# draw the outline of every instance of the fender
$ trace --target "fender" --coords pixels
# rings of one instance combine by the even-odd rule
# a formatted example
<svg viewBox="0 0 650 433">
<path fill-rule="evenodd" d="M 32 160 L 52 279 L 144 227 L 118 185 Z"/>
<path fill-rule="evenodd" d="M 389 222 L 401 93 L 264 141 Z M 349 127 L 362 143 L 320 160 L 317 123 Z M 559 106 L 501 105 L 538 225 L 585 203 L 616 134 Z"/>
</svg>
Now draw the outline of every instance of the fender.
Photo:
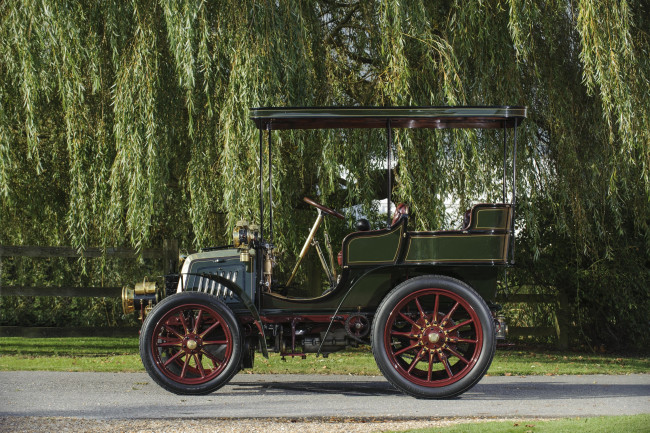
<svg viewBox="0 0 650 433">
<path fill-rule="evenodd" d="M 182 275 L 188 275 L 199 276 L 216 282 L 226 287 L 236 294 L 245 306 L 253 316 L 254 322 L 260 333 L 260 346 L 263 356 L 268 359 L 269 358 L 264 331 L 259 313 L 257 309 L 250 298 L 242 288 L 234 282 L 226 278 L 214 274 L 200 273 L 186 273 Z"/>
</svg>

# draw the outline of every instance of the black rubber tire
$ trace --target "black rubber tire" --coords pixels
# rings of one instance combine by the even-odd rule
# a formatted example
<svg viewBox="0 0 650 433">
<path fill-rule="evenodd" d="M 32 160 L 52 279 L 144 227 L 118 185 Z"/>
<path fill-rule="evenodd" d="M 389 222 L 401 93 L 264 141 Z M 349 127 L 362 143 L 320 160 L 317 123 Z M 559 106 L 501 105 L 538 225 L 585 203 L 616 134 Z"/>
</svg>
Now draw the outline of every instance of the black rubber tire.
<svg viewBox="0 0 650 433">
<path fill-rule="evenodd" d="M 144 321 L 140 335 L 140 355 L 144 366 L 150 377 L 163 388 L 175 394 L 188 395 L 203 395 L 213 392 L 229 382 L 240 369 L 243 350 L 243 341 L 238 321 L 232 311 L 220 299 L 205 293 L 187 291 L 173 295 L 158 303 Z M 226 344 L 220 344 L 215 352 L 206 353 L 204 358 L 222 356 L 222 366 L 214 364 L 214 370 L 204 378 L 200 375 L 196 363 L 198 359 L 203 369 L 203 354 L 197 351 L 198 358 L 194 358 L 194 367 L 186 362 L 186 368 L 194 372 L 182 373 L 182 355 L 178 356 L 178 361 L 165 364 L 170 358 L 159 345 L 163 342 L 161 335 L 166 332 L 167 326 L 162 324 L 181 316 L 170 316 L 181 311 L 194 313 L 195 321 L 199 310 L 206 314 L 214 323 L 218 317 L 219 323 L 205 337 L 217 332 L 226 340 Z M 174 334 L 168 333 L 166 338 L 174 338 Z M 193 339 L 201 341 L 197 334 Z M 159 335 L 154 341 L 154 332 Z M 188 353 L 174 348 L 177 352 Z M 178 336 L 178 342 L 183 341 Z M 183 350 L 187 350 L 183 345 Z"/>
<path fill-rule="evenodd" d="M 391 384 L 404 393 L 418 398 L 435 399 L 455 397 L 472 388 L 486 374 L 494 356 L 496 345 L 494 323 L 490 310 L 480 295 L 468 285 L 456 279 L 445 276 L 429 275 L 410 279 L 395 287 L 382 301 L 373 320 L 371 335 L 372 351 L 379 369 Z M 424 302 L 437 304 L 436 298 L 442 302 L 436 316 L 442 325 L 445 313 L 441 309 L 446 308 L 453 313 L 446 325 L 434 329 L 431 322 L 424 324 L 429 318 L 433 319 L 435 307 L 420 307 Z M 454 330 L 458 323 L 453 321 L 456 315 L 461 322 L 469 320 L 468 324 Z M 449 338 L 463 339 L 474 342 L 450 342 Z M 452 353 L 463 355 L 463 362 Z M 418 368 L 425 363 L 425 370 Z M 418 322 L 408 321 L 410 317 Z M 449 360 L 456 360 L 452 366 Z"/>
</svg>

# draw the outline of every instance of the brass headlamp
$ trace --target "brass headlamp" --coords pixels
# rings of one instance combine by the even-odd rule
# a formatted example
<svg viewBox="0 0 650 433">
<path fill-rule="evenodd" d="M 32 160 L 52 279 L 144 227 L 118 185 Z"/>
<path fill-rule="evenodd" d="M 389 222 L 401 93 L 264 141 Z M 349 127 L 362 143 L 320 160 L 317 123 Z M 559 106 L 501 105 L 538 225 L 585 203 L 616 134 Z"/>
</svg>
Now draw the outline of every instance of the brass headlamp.
<svg viewBox="0 0 650 433">
<path fill-rule="evenodd" d="M 149 313 L 155 304 L 163 297 L 162 290 L 157 287 L 154 281 L 145 281 L 135 284 L 135 288 L 124 287 L 122 291 L 122 304 L 123 310 L 126 315 L 133 313 L 138 312 L 140 320 L 143 320 L 145 316 Z"/>
<path fill-rule="evenodd" d="M 245 220 L 241 220 L 237 222 L 233 232 L 233 243 L 235 247 L 239 249 L 240 259 L 243 262 L 248 262 L 250 259 L 250 249 L 253 248 L 254 244 L 259 238 L 259 225 L 250 224 Z"/>
</svg>

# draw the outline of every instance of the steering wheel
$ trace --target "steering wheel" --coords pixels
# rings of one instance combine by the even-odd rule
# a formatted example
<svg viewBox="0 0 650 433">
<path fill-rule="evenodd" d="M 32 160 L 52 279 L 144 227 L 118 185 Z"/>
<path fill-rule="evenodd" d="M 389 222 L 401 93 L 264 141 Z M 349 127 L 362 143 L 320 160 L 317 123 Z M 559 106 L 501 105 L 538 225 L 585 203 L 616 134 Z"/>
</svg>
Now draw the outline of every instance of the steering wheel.
<svg viewBox="0 0 650 433">
<path fill-rule="evenodd" d="M 303 200 L 305 202 L 312 206 L 313 206 L 329 215 L 333 216 L 340 219 L 345 219 L 344 215 L 332 209 L 326 207 L 318 203 L 307 197 L 304 197 Z"/>
<path fill-rule="evenodd" d="M 408 205 L 404 203 L 401 203 L 397 205 L 392 218 L 391 226 L 395 225 L 402 217 L 403 216 L 408 216 L 409 212 L 409 208 Z"/>
</svg>

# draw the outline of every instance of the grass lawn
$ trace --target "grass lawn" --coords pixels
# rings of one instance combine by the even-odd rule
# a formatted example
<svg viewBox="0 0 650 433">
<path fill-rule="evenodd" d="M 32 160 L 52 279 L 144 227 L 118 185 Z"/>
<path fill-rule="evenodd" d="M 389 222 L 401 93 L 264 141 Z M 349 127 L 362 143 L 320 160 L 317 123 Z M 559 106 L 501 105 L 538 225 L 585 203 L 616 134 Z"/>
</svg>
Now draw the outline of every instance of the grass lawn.
<svg viewBox="0 0 650 433">
<path fill-rule="evenodd" d="M 6 337 L 0 339 L 0 370 L 100 371 L 105 372 L 127 372 L 144 371 L 138 355 L 138 338 L 34 338 Z M 507 375 L 607 374 L 650 373 L 650 358 L 567 352 L 559 352 L 544 350 L 508 350 L 498 350 L 488 375 L 500 376 Z M 293 373 L 380 375 L 369 347 L 349 351 L 335 353 L 326 358 L 308 354 L 306 359 L 288 358 L 284 362 L 279 355 L 272 353 L 267 361 L 260 354 L 256 356 L 254 369 L 246 371 L 257 373 Z"/>
<path fill-rule="evenodd" d="M 572 418 L 546 421 L 534 420 L 509 421 L 501 422 L 489 422 L 462 424 L 446 427 L 420 429 L 403 432 L 416 433 L 497 433 L 572 433 L 576 432 L 589 433 L 632 432 L 639 433 L 650 432 L 650 414 L 629 416 L 617 416 L 586 418 Z"/>
</svg>

